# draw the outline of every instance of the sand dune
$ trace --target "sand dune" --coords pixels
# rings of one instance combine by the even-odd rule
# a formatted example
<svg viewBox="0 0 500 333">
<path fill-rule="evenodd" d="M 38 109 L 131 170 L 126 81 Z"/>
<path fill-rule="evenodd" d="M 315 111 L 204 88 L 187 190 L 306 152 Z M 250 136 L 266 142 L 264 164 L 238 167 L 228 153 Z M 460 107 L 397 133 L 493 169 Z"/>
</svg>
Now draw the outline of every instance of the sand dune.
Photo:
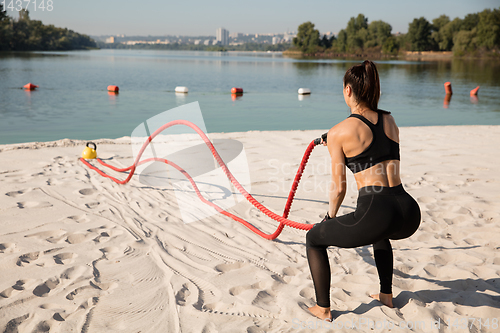
<svg viewBox="0 0 500 333">
<path fill-rule="evenodd" d="M 329 331 L 304 310 L 314 304 L 315 297 L 305 254 L 305 232 L 287 227 L 276 241 L 266 241 L 230 218 L 217 214 L 192 223 L 183 223 L 174 187 L 144 185 L 136 176 L 127 185 L 118 185 L 84 166 L 78 159 L 84 146 L 84 142 L 66 139 L 55 142 L 0 146 L 0 332 L 286 332 Z M 409 239 L 394 242 L 394 310 L 382 306 L 367 295 L 378 291 L 378 279 L 371 247 L 352 249 L 329 248 L 332 271 L 331 297 L 338 332 L 354 331 L 341 326 L 366 323 L 393 325 L 392 331 L 407 331 L 410 324 L 416 332 L 460 331 L 487 332 L 498 330 L 500 315 L 500 270 L 498 226 L 500 222 L 500 177 L 498 172 L 500 135 L 500 126 L 401 128 L 402 175 L 405 187 L 420 203 L 423 220 L 420 229 Z M 244 146 L 251 177 L 251 192 L 255 198 L 275 212 L 281 214 L 297 167 L 308 143 L 323 131 L 290 131 L 211 134 L 210 139 L 231 139 L 240 141 Z M 312 154 L 290 214 L 291 219 L 305 223 L 319 223 L 327 209 L 326 185 L 329 179 L 329 160 L 325 147 L 317 147 Z M 99 156 L 115 166 L 129 166 L 134 159 L 127 138 L 97 141 Z M 277 224 L 245 201 L 237 202 L 229 211 L 249 221 L 265 232 L 273 232 Z M 346 213 L 355 209 L 356 191 L 351 185 L 340 212 Z M 387 328 L 366 326 L 357 330 L 363 332 L 387 332 Z M 123 174 L 112 172 L 116 177 L 125 178 Z M 438 321 L 442 328 L 431 328 Z"/>
</svg>

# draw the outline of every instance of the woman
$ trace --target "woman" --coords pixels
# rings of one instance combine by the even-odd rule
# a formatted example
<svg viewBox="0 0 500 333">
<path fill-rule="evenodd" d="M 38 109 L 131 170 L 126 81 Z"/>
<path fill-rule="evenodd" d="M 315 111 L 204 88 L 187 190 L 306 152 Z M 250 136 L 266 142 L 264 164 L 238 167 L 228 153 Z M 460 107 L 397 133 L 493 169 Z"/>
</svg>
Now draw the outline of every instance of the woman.
<svg viewBox="0 0 500 333">
<path fill-rule="evenodd" d="M 418 229 L 421 216 L 418 204 L 403 188 L 400 177 L 399 131 L 394 119 L 389 112 L 377 109 L 380 95 L 380 85 L 378 73 L 374 62 L 365 61 L 361 64 L 351 67 L 345 74 L 343 81 L 343 92 L 345 101 L 351 112 L 349 117 L 329 130 L 326 141 L 332 162 L 332 178 L 329 195 L 329 210 L 322 222 L 317 224 L 307 233 L 306 240 L 307 256 L 316 294 L 317 305 L 308 309 L 311 313 L 321 319 L 331 319 L 329 290 L 331 274 L 327 252 L 327 246 L 351 248 L 373 244 L 375 261 L 380 281 L 380 293 L 371 296 L 387 306 L 392 307 L 392 283 L 393 257 L 390 241 L 409 237 Z M 359 192 L 356 211 L 336 218 L 337 213 L 346 193 L 346 166 L 353 172 Z"/>
</svg>

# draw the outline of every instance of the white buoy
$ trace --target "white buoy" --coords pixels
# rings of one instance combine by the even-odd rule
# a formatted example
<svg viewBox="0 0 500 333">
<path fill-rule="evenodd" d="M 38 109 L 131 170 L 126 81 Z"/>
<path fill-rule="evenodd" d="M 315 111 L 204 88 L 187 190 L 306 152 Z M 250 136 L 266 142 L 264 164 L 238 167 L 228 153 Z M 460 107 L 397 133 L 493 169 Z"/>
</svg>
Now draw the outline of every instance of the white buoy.
<svg viewBox="0 0 500 333">
<path fill-rule="evenodd" d="M 175 92 L 178 93 L 188 93 L 188 88 L 184 86 L 179 86 L 175 88 Z"/>
<path fill-rule="evenodd" d="M 308 88 L 299 88 L 298 90 L 298 94 L 301 95 L 306 95 L 311 94 L 311 90 Z"/>
</svg>

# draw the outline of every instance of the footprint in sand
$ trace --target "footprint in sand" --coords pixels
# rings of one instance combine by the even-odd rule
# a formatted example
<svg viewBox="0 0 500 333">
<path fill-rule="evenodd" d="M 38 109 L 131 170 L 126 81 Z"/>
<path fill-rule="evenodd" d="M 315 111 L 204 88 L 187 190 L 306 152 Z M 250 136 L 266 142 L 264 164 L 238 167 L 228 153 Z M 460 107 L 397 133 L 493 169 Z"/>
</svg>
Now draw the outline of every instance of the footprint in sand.
<svg viewBox="0 0 500 333">
<path fill-rule="evenodd" d="M 429 203 L 433 203 L 437 201 L 435 198 L 427 196 L 422 196 L 424 197 L 420 197 L 416 200 L 420 203 L 424 203 L 426 204 Z"/>
<path fill-rule="evenodd" d="M 19 332 L 19 326 L 30 316 L 29 313 L 25 314 L 25 315 L 12 319 L 7 323 L 6 328 L 4 332 L 12 333 L 17 332 Z"/>
<path fill-rule="evenodd" d="M 86 189 L 82 189 L 77 192 L 81 194 L 82 195 L 91 195 L 97 192 L 97 190 L 92 188 L 84 188 Z"/>
<path fill-rule="evenodd" d="M 242 285 L 233 287 L 229 289 L 229 293 L 234 296 L 236 296 L 240 294 L 245 291 L 250 290 L 261 290 L 265 288 L 266 288 L 266 284 L 264 282 L 260 281 L 251 285 Z"/>
<path fill-rule="evenodd" d="M 17 265 L 24 267 L 34 263 L 38 266 L 42 267 L 46 267 L 53 266 L 57 264 L 62 265 L 72 263 L 77 256 L 75 253 L 62 253 L 54 255 L 53 257 L 45 256 L 44 255 L 61 250 L 61 248 L 53 248 L 43 252 L 41 251 L 26 253 L 20 256 L 17 261 Z"/>
<path fill-rule="evenodd" d="M 73 281 L 80 277 L 89 270 L 84 266 L 75 266 L 77 267 L 72 267 L 66 270 L 58 277 L 53 277 L 46 280 L 46 281 L 34 288 L 33 294 L 39 297 L 45 297 L 49 295 L 53 290 L 57 288 L 60 290 L 64 288 Z"/>
<path fill-rule="evenodd" d="M 109 260 L 114 259 L 122 255 L 123 252 L 117 247 L 113 247 L 106 247 L 99 250 L 103 253 L 104 258 L 108 259 Z"/>
<path fill-rule="evenodd" d="M 75 266 L 67 269 L 62 273 L 61 272 L 60 278 L 66 280 L 75 280 L 91 269 L 87 266 Z"/>
<path fill-rule="evenodd" d="M 187 284 L 184 284 L 182 288 L 179 292 L 177 292 L 176 296 L 175 296 L 177 304 L 181 306 L 185 306 L 188 298 L 191 294 L 190 290 L 188 288 Z"/>
<path fill-rule="evenodd" d="M 252 305 L 256 306 L 270 312 L 274 313 L 278 313 L 280 309 L 279 310 L 279 306 L 275 303 L 277 303 L 277 295 L 271 290 L 261 290 L 252 302 Z"/>
<path fill-rule="evenodd" d="M 283 270 L 283 274 L 289 276 L 295 276 L 301 272 L 301 271 L 296 268 L 292 267 L 285 267 Z"/>
<path fill-rule="evenodd" d="M 0 296 L 6 298 L 12 297 L 12 296 L 32 287 L 35 283 L 36 285 L 36 280 L 32 279 L 26 279 L 22 280 L 19 280 L 12 286 L 6 289 L 0 293 Z"/>
<path fill-rule="evenodd" d="M 28 201 L 24 202 L 18 202 L 17 204 L 18 208 L 22 209 L 31 208 L 45 208 L 54 206 L 51 203 L 47 202 Z"/>
<path fill-rule="evenodd" d="M 53 257 L 55 262 L 58 264 L 63 265 L 72 263 L 77 256 L 77 254 L 69 252 L 65 253 L 62 253 L 58 254 Z"/>
<path fill-rule="evenodd" d="M 40 258 L 41 252 L 39 251 L 35 252 L 32 252 L 24 254 L 19 257 L 17 262 L 17 266 L 26 266 L 34 262 Z"/>
<path fill-rule="evenodd" d="M 251 286 L 249 285 L 239 285 L 241 286 L 236 286 L 229 289 L 229 293 L 234 296 L 236 296 L 247 290 L 251 289 Z"/>
<path fill-rule="evenodd" d="M 80 308 L 87 309 L 98 302 L 100 293 L 101 293 L 101 289 L 92 282 L 89 284 L 75 289 L 71 292 L 66 295 L 66 299 L 77 302 L 77 300 L 85 300 L 81 303 Z"/>
<path fill-rule="evenodd" d="M 50 186 L 54 186 L 63 184 L 66 183 L 59 180 L 49 178 L 46 182 L 47 185 Z"/>
<path fill-rule="evenodd" d="M 39 297 L 44 297 L 48 296 L 50 292 L 56 288 L 60 283 L 60 279 L 56 277 L 54 277 L 47 280 L 43 283 L 39 285 L 33 290 L 33 294 Z"/>
<path fill-rule="evenodd" d="M 479 217 L 484 219 L 487 220 L 492 220 L 494 218 L 498 217 L 500 214 L 494 211 L 484 211 L 484 212 L 479 214 Z"/>
<path fill-rule="evenodd" d="M 31 188 L 29 189 L 20 190 L 16 191 L 12 191 L 5 194 L 6 195 L 14 198 L 24 194 L 28 192 L 34 190 Z"/>
<path fill-rule="evenodd" d="M 203 329 L 201 332 L 202 333 L 218 333 L 218 329 L 217 331 L 215 324 L 213 322 L 209 322 Z"/>
<path fill-rule="evenodd" d="M 0 243 L 0 253 L 12 253 L 18 251 L 18 250 L 15 243 Z"/>
<path fill-rule="evenodd" d="M 27 237 L 35 237 L 33 238 L 43 239 L 51 243 L 57 243 L 63 240 L 63 239 L 66 234 L 65 230 L 60 229 L 56 230 L 52 230 L 40 232 L 24 236 Z"/>
<path fill-rule="evenodd" d="M 299 293 L 299 295 L 307 299 L 314 299 L 315 296 L 314 289 L 310 287 L 305 287 L 307 288 L 303 288 Z"/>
<path fill-rule="evenodd" d="M 70 244 L 78 244 L 92 239 L 95 243 L 102 243 L 107 241 L 114 237 L 123 233 L 121 230 L 117 230 L 115 226 L 104 225 L 100 227 L 89 229 L 85 232 L 68 233 L 62 229 L 44 231 L 24 236 L 27 237 L 32 237 L 44 240 L 51 243 L 61 243 L 65 241 Z M 68 217 L 68 219 L 81 221 L 79 223 L 89 220 L 86 216 L 82 215 L 83 216 L 74 216 Z M 6 249 L 8 246 L 12 247 L 14 245 L 4 245 Z M 0 243 L 0 254 L 3 249 Z M 10 244 L 9 242 L 4 244 Z"/>
<path fill-rule="evenodd" d="M 234 262 L 236 263 L 220 264 L 216 266 L 215 267 L 216 270 L 222 273 L 226 273 L 232 270 L 241 268 L 247 265 L 244 263 L 238 262 Z"/>
<path fill-rule="evenodd" d="M 78 244 L 84 242 L 92 236 L 91 234 L 85 233 L 72 233 L 74 234 L 69 234 L 66 239 L 66 242 L 70 244 Z"/>
<path fill-rule="evenodd" d="M 94 242 L 99 243 L 104 243 L 110 240 L 110 236 L 109 233 L 104 231 L 105 232 L 101 232 L 98 236 L 93 239 Z"/>
<path fill-rule="evenodd" d="M 97 208 L 100 203 L 98 202 L 92 202 L 85 204 L 86 207 L 90 209 L 93 209 Z"/>
<path fill-rule="evenodd" d="M 103 243 L 108 241 L 113 237 L 114 237 L 123 233 L 122 231 L 116 229 L 116 226 L 110 225 L 104 225 L 99 227 L 95 228 L 88 229 L 88 231 L 97 235 L 93 240 L 94 242 L 99 243 Z"/>
<path fill-rule="evenodd" d="M 79 215 L 69 216 L 64 219 L 67 219 L 73 222 L 80 223 L 85 223 L 90 221 L 86 214 L 81 214 L 83 215 Z"/>
</svg>

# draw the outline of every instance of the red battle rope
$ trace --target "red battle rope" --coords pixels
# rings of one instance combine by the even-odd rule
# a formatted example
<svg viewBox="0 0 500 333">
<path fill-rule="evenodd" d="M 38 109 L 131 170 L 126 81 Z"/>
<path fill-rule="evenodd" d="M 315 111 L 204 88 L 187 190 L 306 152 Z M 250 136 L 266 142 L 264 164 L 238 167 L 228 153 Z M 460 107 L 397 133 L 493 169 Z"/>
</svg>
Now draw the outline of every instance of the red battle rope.
<svg viewBox="0 0 500 333">
<path fill-rule="evenodd" d="M 191 122 L 184 120 L 176 120 L 163 125 L 150 136 L 143 145 L 136 158 L 132 166 L 125 168 L 117 168 L 104 162 L 100 159 L 96 159 L 100 164 L 115 171 L 121 172 L 130 171 L 126 179 L 121 181 L 105 173 L 82 158 L 79 159 L 90 168 L 98 172 L 101 176 L 109 178 L 119 184 L 125 184 L 129 182 L 134 173 L 137 166 L 148 162 L 157 161 L 165 163 L 172 166 L 181 172 L 190 182 L 201 201 L 211 206 L 221 213 L 241 223 L 260 236 L 266 239 L 272 240 L 278 237 L 285 225 L 302 230 L 309 230 L 314 226 L 311 224 L 306 224 L 297 222 L 287 219 L 299 183 L 307 162 L 312 151 L 316 144 L 314 140 L 309 144 L 305 152 L 291 188 L 283 214 L 283 216 L 278 215 L 265 207 L 249 194 L 233 176 L 209 139 L 201 129 Z M 142 154 L 151 141 L 160 133 L 164 130 L 175 125 L 184 125 L 192 128 L 198 133 L 210 150 L 227 177 L 239 192 L 251 203 L 264 214 L 280 223 L 275 232 L 271 234 L 266 234 L 248 222 L 226 211 L 203 197 L 191 176 L 183 169 L 173 162 L 162 158 L 150 158 L 140 161 Z"/>
</svg>

